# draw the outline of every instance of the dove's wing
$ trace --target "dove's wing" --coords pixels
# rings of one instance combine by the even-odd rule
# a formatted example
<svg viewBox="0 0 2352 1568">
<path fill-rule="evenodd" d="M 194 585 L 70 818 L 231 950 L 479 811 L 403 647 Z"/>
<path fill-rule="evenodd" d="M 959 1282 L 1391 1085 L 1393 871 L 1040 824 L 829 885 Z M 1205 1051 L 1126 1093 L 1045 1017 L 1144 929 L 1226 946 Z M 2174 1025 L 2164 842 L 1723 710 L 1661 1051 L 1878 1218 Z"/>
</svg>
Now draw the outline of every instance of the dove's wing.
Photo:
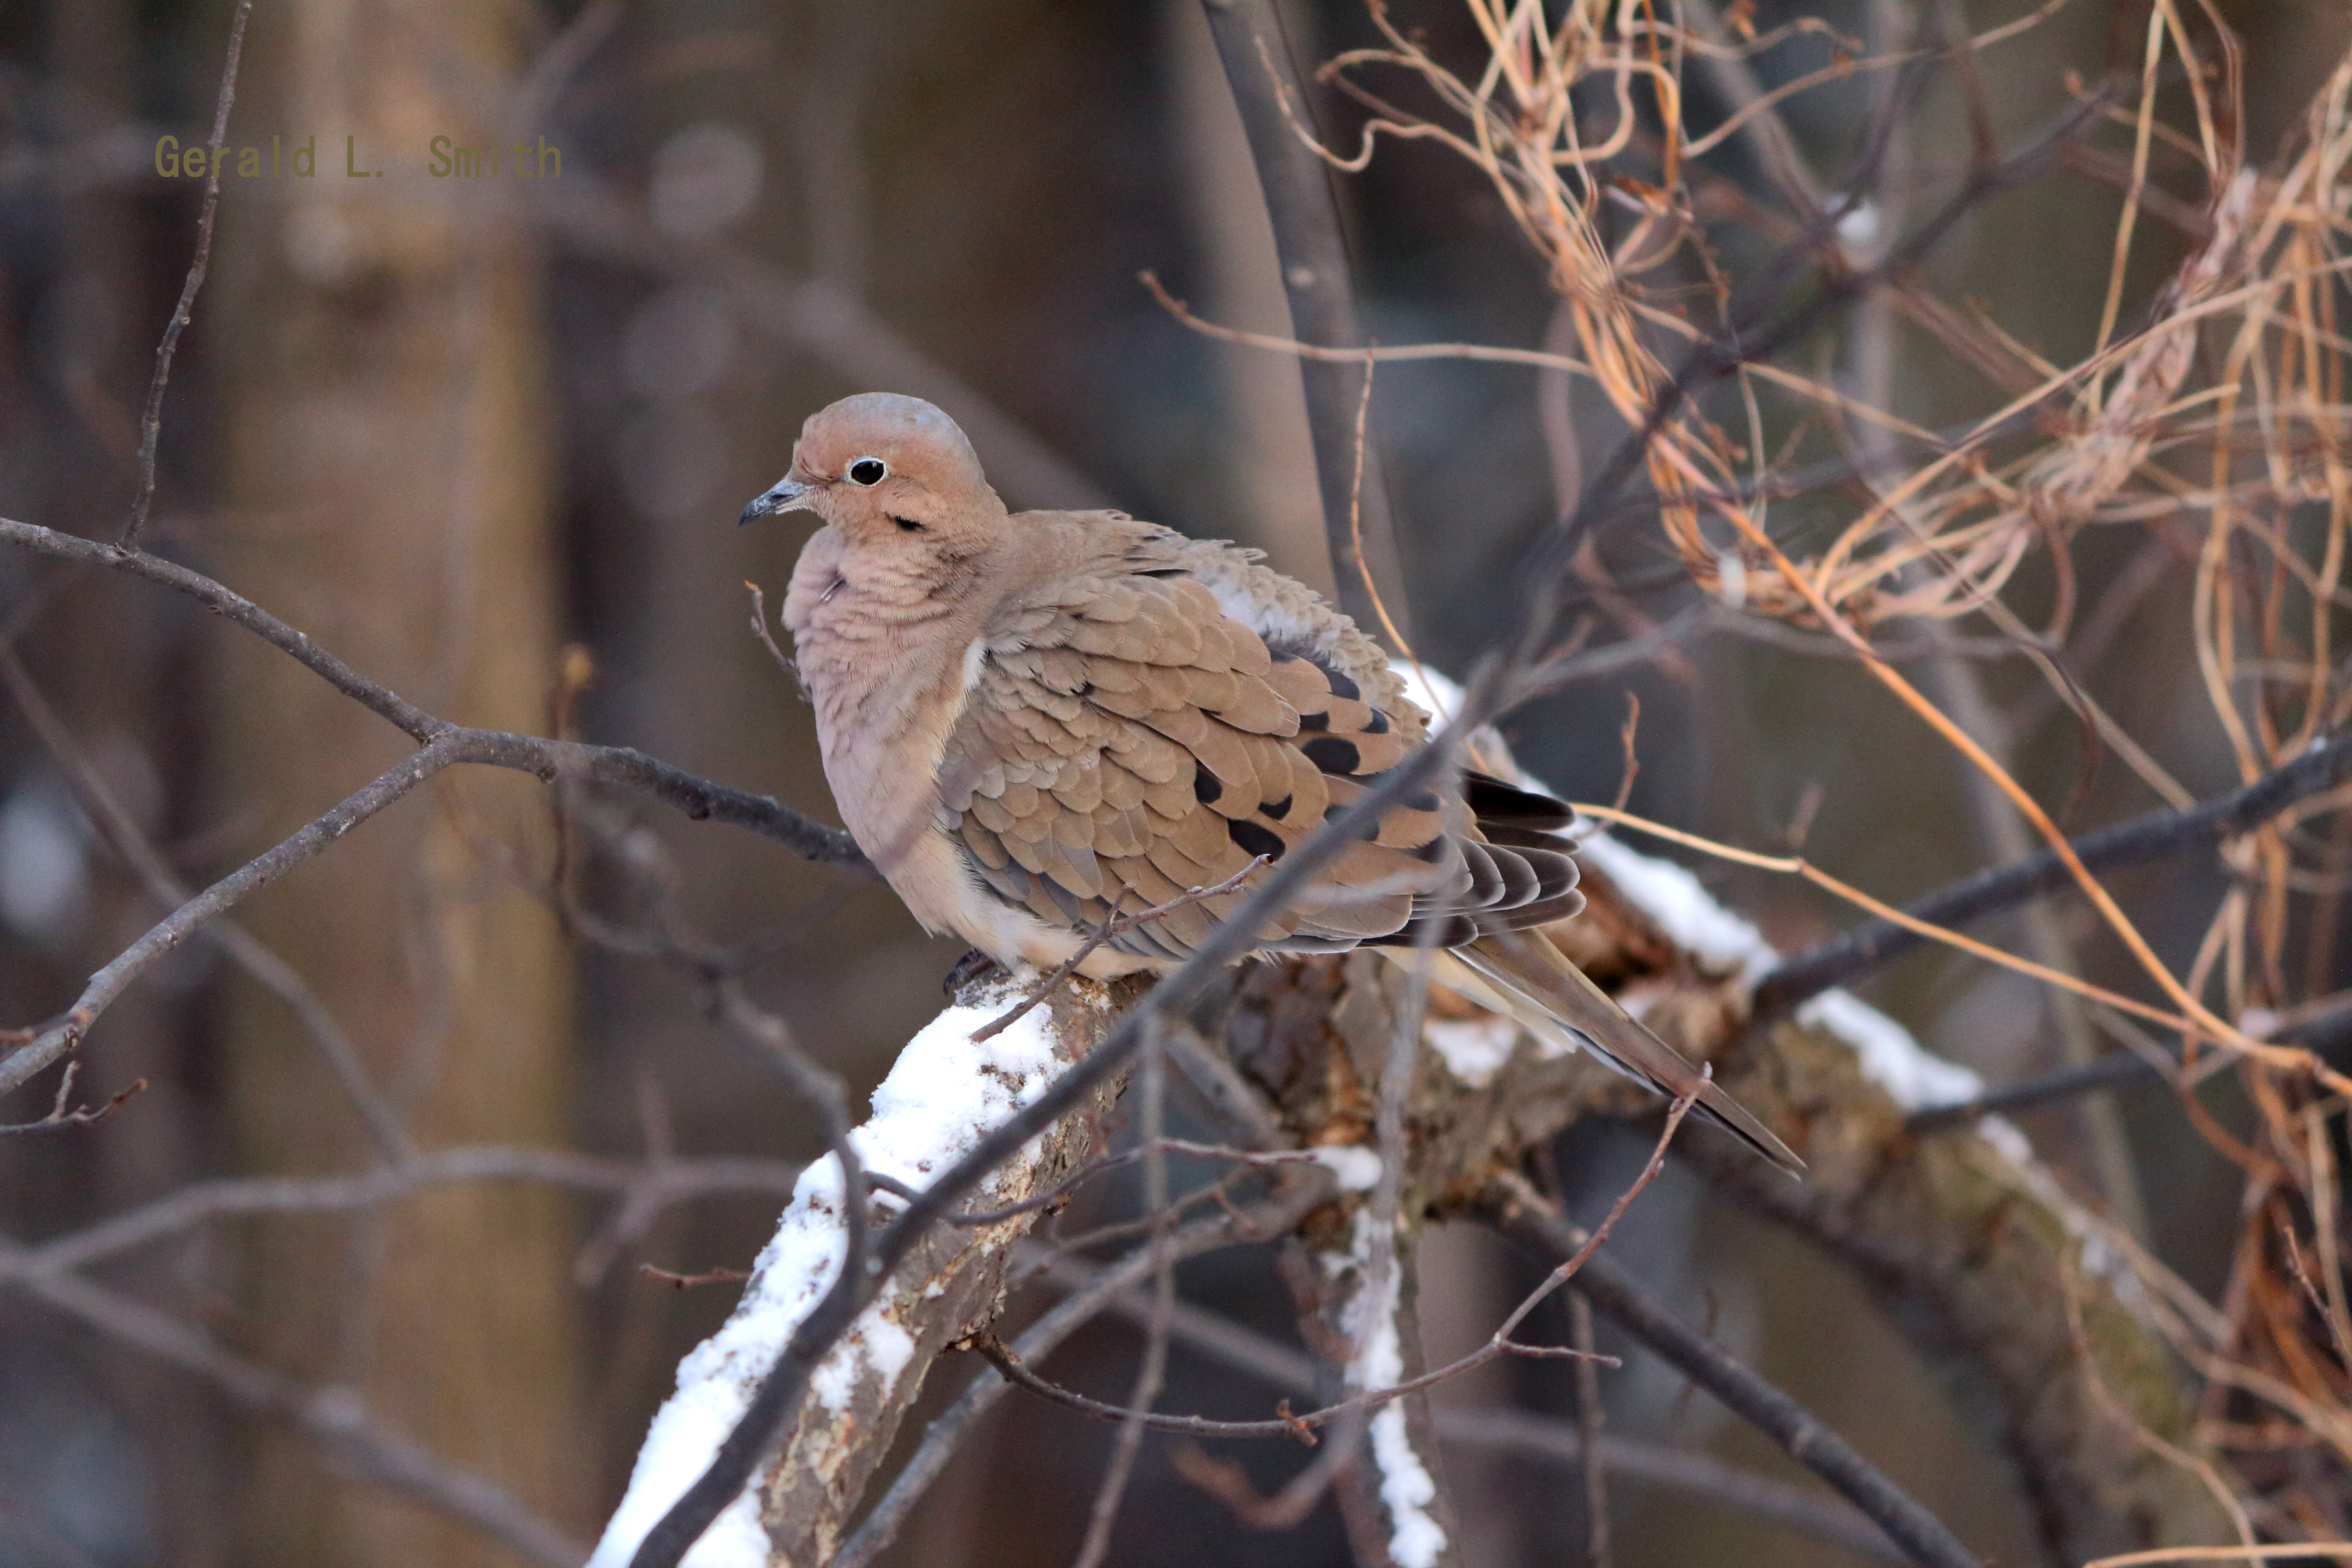
<svg viewBox="0 0 2352 1568">
<path fill-rule="evenodd" d="M 1276 859 L 1404 756 L 1423 726 L 1418 710 L 1395 715 L 1373 705 L 1355 681 L 1307 651 L 1276 650 L 1222 611 L 1215 596 L 1146 542 L 1115 563 L 1100 561 L 1010 598 L 976 647 L 970 689 L 941 759 L 940 795 L 953 837 L 992 894 L 1053 927 L 1083 931 L 1232 878 L 1259 854 Z M 1468 796 L 1427 790 L 1387 812 L 1375 833 L 1348 846 L 1297 900 L 1258 933 L 1262 949 L 1321 952 L 1368 942 L 1465 942 L 1482 932 L 1561 918 L 1581 906 L 1573 862 L 1528 826 L 1559 825 L 1564 808 L 1490 780 L 1474 779 Z M 1197 902 L 1109 939 L 1114 948 L 1153 962 L 1181 960 L 1247 895 L 1238 892 Z M 1489 842 L 1472 816 L 1480 801 L 1498 808 L 1503 842 Z"/>
</svg>

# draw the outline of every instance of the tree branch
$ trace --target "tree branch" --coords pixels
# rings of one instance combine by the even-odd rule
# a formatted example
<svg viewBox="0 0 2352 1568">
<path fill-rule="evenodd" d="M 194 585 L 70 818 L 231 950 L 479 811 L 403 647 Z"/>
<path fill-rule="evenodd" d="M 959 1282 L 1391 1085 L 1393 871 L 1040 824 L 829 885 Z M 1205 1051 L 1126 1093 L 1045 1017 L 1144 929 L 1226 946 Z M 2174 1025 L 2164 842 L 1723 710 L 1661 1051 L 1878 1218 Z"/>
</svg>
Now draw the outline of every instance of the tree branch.
<svg viewBox="0 0 2352 1568">
<path fill-rule="evenodd" d="M 2222 842 L 2263 825 L 2296 804 L 2352 776 L 2352 735 L 2328 742 L 2259 781 L 2188 811 L 2157 811 L 2070 841 L 2084 867 L 2093 870 L 2142 864 Z M 1871 921 L 1777 965 L 1757 986 L 1755 1004 L 1759 1022 L 1785 1016 L 1801 1003 L 1911 950 L 1927 939 L 1889 920 Z M 2055 850 L 2046 850 L 2009 866 L 1977 873 L 1905 906 L 1907 915 L 1938 925 L 1958 924 L 2074 884 L 2074 877 Z"/>
<path fill-rule="evenodd" d="M 801 1168 L 784 1162 L 738 1158 L 663 1159 L 639 1164 L 556 1151 L 499 1145 L 451 1147 L 418 1156 L 409 1163 L 344 1176 L 233 1178 L 194 1184 L 151 1203 L 35 1245 L 10 1244 L 0 1257 L 0 1286 L 56 1278 L 212 1223 L 242 1216 L 347 1212 L 373 1208 L 436 1185 L 485 1181 L 529 1182 L 610 1195 L 633 1204 L 669 1204 L 717 1193 L 788 1194 Z"/>
<path fill-rule="evenodd" d="M 1959 1102 L 1928 1107 L 1911 1113 L 1905 1125 L 1912 1132 L 1927 1132 L 1972 1124 L 1984 1116 L 2002 1114 L 2115 1089 L 2143 1087 L 2166 1082 L 2166 1069 L 2153 1059 L 2125 1049 L 2080 1066 L 2063 1068 L 1992 1089 Z M 2275 1043 L 2300 1045 L 2327 1058 L 2335 1056 L 2352 1037 L 2352 1005 L 2269 1033 Z M 2162 1047 L 2177 1068 L 2180 1058 L 2178 1045 Z"/>
<path fill-rule="evenodd" d="M 1305 100 L 1275 7 L 1266 0 L 1204 0 L 1203 12 L 1237 106 L 1269 216 L 1296 338 L 1318 347 L 1346 349 L 1360 345 L 1349 259 L 1329 172 L 1303 141 Z M 1401 628 L 1407 620 L 1390 500 L 1378 461 L 1363 462 L 1359 489 L 1358 409 L 1370 365 L 1358 372 L 1344 364 L 1308 358 L 1300 364 L 1339 606 L 1369 633 L 1382 625 L 1376 595 Z"/>
<path fill-rule="evenodd" d="M 357 1049 L 328 1006 L 294 966 L 237 923 L 222 918 L 208 927 L 207 933 L 239 968 L 278 998 L 292 1012 L 330 1068 L 384 1161 L 397 1165 L 415 1153 L 401 1116 L 372 1080 Z M 157 902 L 167 910 L 184 905 L 193 896 L 119 799 L 30 676 L 14 648 L 0 640 L 0 685 L 6 685 L 31 726 L 74 784 L 86 810 Z"/>
<path fill-rule="evenodd" d="M 206 180 L 197 221 L 195 244 L 178 300 L 160 340 L 141 422 L 137 489 L 131 512 L 117 545 L 121 550 L 136 551 L 149 517 L 155 489 L 163 409 L 179 340 L 192 320 L 193 307 L 208 272 L 222 177 L 220 163 L 227 126 L 234 102 L 252 0 L 237 0 L 232 17 L 225 66 L 217 92 L 215 114 L 207 141 Z"/>
<path fill-rule="evenodd" d="M 698 820 L 714 819 L 751 829 L 814 861 L 872 873 L 849 835 L 811 820 L 771 799 L 717 785 L 630 748 L 588 745 L 490 731 L 473 731 L 467 761 L 638 790 Z M 213 579 L 143 552 L 125 550 L 0 517 L 0 541 L 60 560 L 121 572 L 172 588 L 285 652 L 347 696 L 423 745 L 460 728 L 425 711 L 359 672 L 313 640 Z"/>
<path fill-rule="evenodd" d="M 1586 1296 L 1599 1311 L 1672 1363 L 1854 1504 L 1924 1568 L 1982 1568 L 1982 1559 L 1818 1417 L 1651 1299 L 1623 1269 L 1603 1257 L 1589 1257 L 1570 1288 Z M 1589 1246 L 1590 1237 L 1560 1215 L 1547 1213 L 1499 1185 L 1484 1199 L 1493 1224 L 1545 1259 L 1571 1258 Z"/>
<path fill-rule="evenodd" d="M 1609 1435 L 1598 1446 L 1601 1463 L 1612 1477 L 1769 1520 L 1824 1542 L 1879 1561 L 1908 1563 L 1874 1526 L 1846 1505 L 1696 1452 Z M 1040 1258 L 1037 1276 L 1046 1284 L 1073 1292 L 1013 1344 L 1017 1353 L 1034 1363 L 1052 1351 L 1087 1321 L 1105 1311 L 1139 1325 L 1150 1310 L 1135 1288 L 1144 1269 L 1139 1257 L 1108 1269 L 1066 1255 Z M 1188 1351 L 1288 1394 L 1318 1397 L 1318 1367 L 1307 1352 L 1194 1304 L 1180 1302 L 1171 1321 L 1171 1337 Z M 1437 1434 L 1448 1445 L 1525 1457 L 1550 1465 L 1578 1467 L 1585 1452 L 1576 1426 L 1559 1418 L 1518 1409 L 1466 1409 L 1441 1405 L 1432 1412 Z M 902 1479 L 830 1568 L 864 1568 L 888 1540 L 887 1535 L 853 1555 L 898 1495 Z M 1009 1386 L 992 1373 L 979 1377 L 947 1416 L 969 1420 L 1000 1398 Z M 963 1404 L 984 1393 L 976 1410 L 965 1415 Z M 909 1472 L 930 1452 L 929 1436 Z"/>
<path fill-rule="evenodd" d="M 584 1551 L 485 1476 L 447 1465 L 408 1440 L 374 1424 L 353 1390 L 309 1386 L 223 1349 L 199 1329 L 71 1273 L 16 1270 L 26 1254 L 12 1242 L 0 1241 L 0 1278 L 70 1318 L 205 1380 L 251 1412 L 292 1422 L 317 1438 L 338 1463 L 361 1479 L 398 1491 L 462 1521 L 543 1568 L 577 1568 Z"/>
<path fill-rule="evenodd" d="M 828 1568 L 866 1568 L 893 1542 L 905 1519 L 977 1422 L 1013 1385 L 991 1367 L 981 1372 L 956 1401 L 927 1427 L 920 1447 L 854 1534 L 833 1558 Z M 1151 1249 L 1139 1247 L 1113 1265 L 1097 1266 L 1056 1257 L 1043 1263 L 1043 1272 L 1070 1289 L 1070 1294 L 1020 1336 L 1011 1348 L 1023 1360 L 1042 1359 L 1108 1307 L 1120 1309 L 1155 1266 Z M 1288 1181 L 1260 1203 L 1201 1220 L 1168 1237 L 1166 1255 L 1171 1261 L 1186 1260 L 1218 1249 L 1287 1233 L 1310 1210 L 1328 1199 L 1333 1186 L 1327 1173 Z M 1183 1341 L 1187 1309 L 1180 1303 L 1171 1321 L 1171 1332 Z M 1147 1317 L 1151 1308 L 1138 1299 L 1136 1311 Z M 1063 1276 L 1074 1270 L 1077 1283 Z"/>
</svg>

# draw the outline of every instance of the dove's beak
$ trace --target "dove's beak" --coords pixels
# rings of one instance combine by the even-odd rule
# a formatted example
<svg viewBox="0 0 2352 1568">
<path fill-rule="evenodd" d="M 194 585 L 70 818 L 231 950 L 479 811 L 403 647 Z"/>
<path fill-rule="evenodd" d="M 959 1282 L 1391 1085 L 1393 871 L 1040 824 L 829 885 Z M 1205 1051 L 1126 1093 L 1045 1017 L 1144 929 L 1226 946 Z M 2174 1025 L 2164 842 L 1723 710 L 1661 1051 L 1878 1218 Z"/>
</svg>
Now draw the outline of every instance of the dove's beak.
<svg viewBox="0 0 2352 1568">
<path fill-rule="evenodd" d="M 787 477 L 752 500 L 740 515 L 739 525 L 750 523 L 758 519 L 802 508 L 821 487 Z"/>
</svg>

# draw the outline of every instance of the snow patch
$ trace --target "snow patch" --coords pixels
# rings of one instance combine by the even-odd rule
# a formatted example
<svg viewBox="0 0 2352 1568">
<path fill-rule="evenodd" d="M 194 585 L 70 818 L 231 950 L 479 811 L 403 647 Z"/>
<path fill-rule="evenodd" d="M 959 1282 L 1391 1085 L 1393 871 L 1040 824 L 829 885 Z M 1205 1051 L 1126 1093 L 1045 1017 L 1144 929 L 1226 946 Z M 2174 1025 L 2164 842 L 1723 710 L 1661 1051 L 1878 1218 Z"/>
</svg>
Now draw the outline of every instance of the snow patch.
<svg viewBox="0 0 2352 1568">
<path fill-rule="evenodd" d="M 1380 1479 L 1379 1492 L 1391 1521 L 1390 1554 L 1398 1568 L 1436 1568 L 1447 1543 L 1447 1534 L 1428 1510 L 1438 1495 L 1434 1480 L 1411 1444 L 1403 1402 L 1394 1399 L 1378 1408 L 1369 1422 L 1368 1436 Z M 1402 1270 L 1391 1264 L 1381 1280 L 1371 1279 L 1378 1222 L 1367 1206 L 1355 1215 L 1351 1256 L 1339 1261 L 1359 1269 L 1360 1285 L 1342 1316 L 1342 1325 L 1356 1348 L 1346 1373 L 1349 1388 L 1365 1391 L 1391 1388 L 1403 1380 L 1404 1364 L 1398 1327 Z"/>
<path fill-rule="evenodd" d="M 1323 1145 L 1307 1151 L 1313 1160 L 1335 1173 L 1342 1192 L 1369 1192 L 1377 1185 L 1381 1171 L 1381 1158 L 1375 1150 L 1360 1145 Z"/>
<path fill-rule="evenodd" d="M 829 1155 L 806 1168 L 729 1322 L 680 1363 L 677 1391 L 653 1420 L 625 1496 L 590 1562 L 590 1568 L 624 1568 L 648 1531 L 702 1473 L 746 1407 L 755 1387 L 839 1271 L 845 1247 L 839 1163 Z M 1044 1092 L 1059 1070 L 1045 1010 L 1036 1009 L 986 1042 L 971 1039 L 1015 994 L 1009 988 L 974 1006 L 950 1007 L 912 1038 L 872 1099 L 872 1116 L 850 1136 L 866 1169 L 920 1188 L 1004 1120 Z M 892 1387 L 914 1358 L 916 1342 L 889 1313 L 899 1295 L 886 1288 L 812 1376 L 812 1393 L 829 1411 L 845 1411 L 866 1377 Z M 683 1560 L 682 1568 L 765 1568 L 770 1554 L 755 1483 L 732 1503 Z"/>
<path fill-rule="evenodd" d="M 1923 1047 L 1907 1029 L 1843 990 L 1831 990 L 1809 1000 L 1797 1010 L 1798 1022 L 1825 1029 L 1854 1047 L 1864 1076 L 1880 1086 L 1906 1112 L 1973 1100 L 1983 1089 L 1981 1078 L 1971 1069 L 1937 1056 Z"/>
<path fill-rule="evenodd" d="M 1606 833 L 1596 833 L 1577 845 L 1578 858 L 1589 860 L 1663 931 L 1714 970 L 1739 973 L 1750 985 L 1778 963 L 1780 956 L 1754 925 L 1721 906 L 1689 870 L 1673 862 L 1636 853 Z"/>
<path fill-rule="evenodd" d="M 1517 1026 L 1507 1018 L 1491 1015 L 1471 1020 L 1429 1019 L 1424 1027 L 1425 1037 L 1444 1061 L 1454 1077 L 1471 1088 L 1482 1088 L 1507 1060 L 1520 1034 Z"/>
<path fill-rule="evenodd" d="M 1389 1553 L 1399 1568 L 1433 1568 L 1440 1561 L 1448 1538 L 1427 1509 L 1437 1494 L 1434 1482 L 1410 1444 L 1402 1402 L 1392 1401 L 1377 1411 L 1370 1424 L 1369 1436 L 1375 1462 L 1381 1470 L 1380 1494 L 1393 1523 Z"/>
</svg>

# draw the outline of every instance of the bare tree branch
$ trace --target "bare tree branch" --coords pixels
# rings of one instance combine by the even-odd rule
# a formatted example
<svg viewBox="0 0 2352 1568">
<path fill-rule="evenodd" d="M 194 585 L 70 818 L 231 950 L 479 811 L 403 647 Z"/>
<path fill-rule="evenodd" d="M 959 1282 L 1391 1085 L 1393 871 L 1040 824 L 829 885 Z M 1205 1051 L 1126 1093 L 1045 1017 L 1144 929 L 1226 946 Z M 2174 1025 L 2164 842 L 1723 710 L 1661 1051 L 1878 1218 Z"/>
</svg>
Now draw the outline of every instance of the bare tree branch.
<svg viewBox="0 0 2352 1568">
<path fill-rule="evenodd" d="M 0 1286 L 56 1278 L 214 1222 L 250 1215 L 352 1212 L 374 1208 L 434 1186 L 487 1181 L 535 1183 L 663 1206 L 718 1194 L 789 1194 L 801 1167 L 788 1163 L 742 1158 L 670 1158 L 640 1164 L 551 1150 L 483 1144 L 434 1151 L 404 1163 L 349 1175 L 238 1178 L 193 1184 L 146 1205 L 36 1245 L 13 1244 L 0 1261 Z"/>
<path fill-rule="evenodd" d="M 1985 1116 L 2002 1114 L 2112 1089 L 2150 1086 L 2167 1082 L 2167 1069 L 2155 1059 L 2129 1051 L 2118 1051 L 2080 1067 L 2061 1068 L 1947 1105 L 1933 1106 L 1914 1112 L 1906 1120 L 1908 1131 L 1922 1132 L 1970 1125 Z M 2302 1045 L 2326 1058 L 2334 1057 L 2352 1037 L 2352 1005 L 2343 1005 L 2301 1022 L 2271 1031 L 2268 1037 L 2278 1043 Z M 2162 1047 L 2175 1067 L 2180 1062 L 2178 1045 Z"/>
<path fill-rule="evenodd" d="M 2260 826 L 2352 775 L 2352 738 L 2339 736 L 2251 784 L 2187 811 L 2154 811 L 2071 841 L 2083 866 L 2094 870 L 2142 864 L 2224 842 Z M 1801 1003 L 1899 955 L 1926 940 L 1902 925 L 1884 920 L 1868 921 L 1777 966 L 1757 985 L 1756 1008 L 1759 1020 L 1784 1016 Z M 1905 906 L 1907 914 L 1942 926 L 1961 923 L 2074 884 L 2073 875 L 2056 852 L 2046 850 L 2008 866 L 1977 873 Z"/>
<path fill-rule="evenodd" d="M 1599 1311 L 1663 1356 L 1847 1498 L 1924 1568 L 1982 1568 L 1979 1556 L 1817 1417 L 1650 1298 L 1625 1271 L 1603 1258 L 1590 1257 L 1571 1287 L 1586 1296 Z M 1588 1249 L 1592 1238 L 1564 1218 L 1527 1201 L 1533 1194 L 1499 1186 L 1486 1198 L 1495 1223 L 1507 1234 L 1545 1257 L 1575 1256 Z"/>
<path fill-rule="evenodd" d="M 383 1159 L 395 1164 L 413 1157 L 415 1149 L 401 1119 L 370 1078 L 353 1044 L 326 1005 L 293 966 L 235 922 L 222 919 L 206 927 L 206 934 L 249 976 L 278 997 L 292 1011 L 329 1066 Z M 0 642 L 0 684 L 5 684 L 33 728 L 69 777 L 93 818 L 154 900 L 169 910 L 184 905 L 193 897 L 120 802 L 36 684 L 13 648 Z"/>
<path fill-rule="evenodd" d="M 1871 1561 L 1904 1564 L 1913 1561 L 1862 1514 L 1839 1500 L 1822 1497 L 1696 1451 L 1677 1449 L 1608 1435 L 1589 1449 L 1576 1426 L 1562 1420 L 1517 1410 L 1465 1410 L 1441 1406 L 1433 1415 L 1440 1439 L 1447 1444 L 1486 1452 L 1504 1453 L 1580 1470 L 1594 1452 L 1602 1468 L 1612 1479 L 1644 1484 L 1680 1497 L 1768 1520 Z"/>
<path fill-rule="evenodd" d="M 1808 1492 L 1696 1452 L 1612 1436 L 1599 1441 L 1600 1460 L 1611 1476 L 1765 1518 L 1877 1561 L 1909 1563 L 1866 1518 L 1842 1502 Z M 1086 1321 L 1105 1312 L 1139 1324 L 1150 1309 L 1134 1288 L 1142 1268 L 1131 1258 L 1110 1269 L 1063 1255 L 1039 1258 L 1036 1278 L 1072 1293 L 1013 1346 L 1025 1360 L 1040 1360 Z M 1318 1367 L 1307 1353 L 1201 1307 L 1179 1301 L 1171 1323 L 1173 1338 L 1188 1351 L 1289 1393 L 1313 1398 L 1318 1390 Z M 1586 1450 L 1574 1423 L 1517 1409 L 1476 1410 L 1441 1405 L 1432 1415 L 1440 1440 L 1467 1447 L 1510 1453 L 1564 1467 L 1581 1467 Z M 968 1421 L 993 1403 L 1008 1386 L 992 1373 L 978 1380 L 948 1415 Z M 865 1568 L 887 1539 L 853 1556 L 875 1527 L 871 1518 L 831 1568 Z M 901 1480 L 877 1508 L 875 1519 L 898 1499 Z M 985 1389 L 988 1396 L 967 1416 L 962 1406 Z M 916 1464 L 931 1453 L 929 1435 Z"/>
<path fill-rule="evenodd" d="M 543 1568 L 576 1568 L 586 1555 L 584 1547 L 562 1534 L 488 1478 L 445 1464 L 406 1439 L 374 1424 L 353 1390 L 310 1386 L 223 1349 L 198 1329 L 71 1273 L 44 1269 L 16 1272 L 26 1254 L 16 1244 L 0 1240 L 0 1278 L 68 1316 L 205 1380 L 251 1412 L 292 1422 L 318 1439 L 335 1460 L 360 1479 L 401 1492 L 468 1524 Z"/>
<path fill-rule="evenodd" d="M 206 180 L 197 224 L 194 247 L 180 295 L 157 347 L 154 367 L 141 422 L 137 489 L 129 519 L 116 544 L 120 550 L 137 551 L 154 495 L 163 408 L 179 339 L 192 320 L 193 307 L 208 271 L 222 176 L 220 163 L 229 117 L 235 101 L 244 40 L 251 9 L 251 0 L 238 0 L 232 16 L 225 66 L 220 80 L 214 120 L 207 141 Z"/>
<path fill-rule="evenodd" d="M 948 1409 L 933 1420 L 916 1453 L 856 1531 L 831 1561 L 831 1568 L 866 1568 L 895 1539 L 907 1516 L 978 1422 L 1013 1385 L 994 1370 L 983 1370 Z M 1045 1357 L 1107 1308 L 1121 1304 L 1155 1267 L 1151 1249 L 1137 1248 L 1112 1266 L 1096 1266 L 1054 1254 L 1037 1266 L 1044 1275 L 1070 1291 L 1066 1298 L 1023 1333 L 1012 1347 L 1014 1354 L 1031 1360 Z M 1310 1210 L 1328 1200 L 1334 1186 L 1328 1173 L 1307 1173 L 1284 1183 L 1258 1204 L 1205 1218 L 1168 1236 L 1167 1257 L 1175 1262 L 1286 1233 Z M 1183 1324 L 1196 1310 L 1179 1302 L 1171 1317 L 1171 1331 L 1183 1338 Z M 1151 1307 L 1138 1300 L 1135 1311 L 1148 1315 Z M 1024 1257 L 1043 1250 L 1028 1247 Z"/>
<path fill-rule="evenodd" d="M 81 1045 L 91 1026 L 141 975 L 188 941 L 213 920 L 312 858 L 434 775 L 464 758 L 467 731 L 448 731 L 280 843 L 182 905 L 91 976 L 71 1008 L 42 1027 L 32 1041 L 0 1060 L 0 1096 L 14 1090 Z"/>
<path fill-rule="evenodd" d="M 1307 107 L 1276 6 L 1264 0 L 1206 0 L 1204 13 L 1244 129 L 1270 218 L 1296 336 L 1306 343 L 1330 349 L 1354 348 L 1361 342 L 1355 310 L 1352 274 L 1331 182 L 1324 163 L 1300 139 Z M 1399 626 L 1407 623 L 1390 498 L 1378 462 L 1364 464 L 1359 491 L 1358 404 L 1370 372 L 1310 358 L 1300 363 L 1339 606 L 1368 632 L 1382 624 L 1376 595 L 1389 605 Z"/>
<path fill-rule="evenodd" d="M 752 829 L 810 859 L 847 868 L 868 869 L 849 835 L 816 823 L 769 799 L 713 784 L 629 748 L 582 745 L 485 730 L 475 734 L 498 741 L 475 760 L 553 778 L 556 774 L 645 792 L 696 819 L 710 818 Z M 124 572 L 176 590 L 285 652 L 341 692 L 423 744 L 457 729 L 361 674 L 307 637 L 212 579 L 143 552 L 123 550 L 0 517 L 0 541 L 56 558 Z"/>
<path fill-rule="evenodd" d="M 70 1101 L 79 1063 L 68 1063 L 67 1070 L 61 1077 L 50 1111 L 36 1121 L 0 1125 L 0 1137 L 26 1136 L 92 1127 L 105 1121 L 133 1098 L 148 1089 L 148 1079 L 140 1078 L 97 1108 L 73 1108 Z"/>
</svg>

